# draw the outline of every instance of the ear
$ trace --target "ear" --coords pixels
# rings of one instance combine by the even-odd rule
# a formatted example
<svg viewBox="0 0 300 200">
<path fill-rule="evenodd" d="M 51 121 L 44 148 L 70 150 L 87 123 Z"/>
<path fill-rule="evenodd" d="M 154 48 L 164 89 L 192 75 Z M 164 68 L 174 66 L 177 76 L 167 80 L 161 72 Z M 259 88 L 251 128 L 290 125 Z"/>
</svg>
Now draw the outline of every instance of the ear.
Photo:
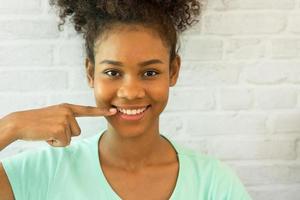
<svg viewBox="0 0 300 200">
<path fill-rule="evenodd" d="M 170 77 L 169 81 L 170 79 L 169 86 L 171 87 L 175 85 L 177 81 L 179 74 L 181 63 L 181 59 L 179 55 L 177 53 L 176 56 L 173 60 L 171 64 L 170 73 Z"/>
<path fill-rule="evenodd" d="M 91 61 L 87 58 L 86 57 L 85 63 L 86 71 L 88 82 L 88 84 L 90 88 L 94 88 L 94 66 Z"/>
</svg>

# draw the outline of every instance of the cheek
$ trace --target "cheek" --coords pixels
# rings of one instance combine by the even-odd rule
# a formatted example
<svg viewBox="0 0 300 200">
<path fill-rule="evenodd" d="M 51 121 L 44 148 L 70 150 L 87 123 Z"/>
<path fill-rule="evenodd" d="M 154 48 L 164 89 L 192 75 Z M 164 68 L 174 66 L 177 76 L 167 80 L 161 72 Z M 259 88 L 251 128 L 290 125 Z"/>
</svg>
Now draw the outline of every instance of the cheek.
<svg viewBox="0 0 300 200">
<path fill-rule="evenodd" d="M 168 100 L 169 94 L 169 85 L 166 83 L 162 83 L 158 84 L 152 84 L 150 88 L 151 93 L 151 97 L 154 102 L 159 104 L 160 106 L 164 108 L 166 105 Z"/>
<path fill-rule="evenodd" d="M 106 83 L 102 81 L 95 81 L 94 88 L 94 94 L 96 102 L 98 106 L 102 105 L 106 105 L 110 104 L 111 99 L 112 99 L 114 94 L 114 90 L 111 85 L 111 84 Z"/>
</svg>

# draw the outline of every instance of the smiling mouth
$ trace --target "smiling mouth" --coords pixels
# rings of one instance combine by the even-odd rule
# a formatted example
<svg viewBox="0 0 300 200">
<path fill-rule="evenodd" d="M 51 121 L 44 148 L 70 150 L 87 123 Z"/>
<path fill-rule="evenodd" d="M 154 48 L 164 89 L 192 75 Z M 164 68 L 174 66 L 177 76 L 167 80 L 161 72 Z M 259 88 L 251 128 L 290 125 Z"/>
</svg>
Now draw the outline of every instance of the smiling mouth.
<svg viewBox="0 0 300 200">
<path fill-rule="evenodd" d="M 142 107 L 144 106 L 136 106 L 136 108 L 126 108 L 125 106 L 123 107 L 119 107 L 112 105 L 113 107 L 117 108 L 118 112 L 119 113 L 123 115 L 134 116 L 140 115 L 146 111 L 151 105 L 146 106 Z"/>
</svg>

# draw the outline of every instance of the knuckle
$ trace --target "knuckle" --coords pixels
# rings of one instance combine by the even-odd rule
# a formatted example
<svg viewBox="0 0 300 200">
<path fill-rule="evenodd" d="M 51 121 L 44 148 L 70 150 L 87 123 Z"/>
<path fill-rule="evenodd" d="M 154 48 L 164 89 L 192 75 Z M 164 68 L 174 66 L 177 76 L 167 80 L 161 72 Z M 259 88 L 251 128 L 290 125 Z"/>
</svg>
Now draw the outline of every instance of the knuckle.
<svg viewBox="0 0 300 200">
<path fill-rule="evenodd" d="M 69 107 L 60 105 L 58 105 L 60 115 L 66 118 L 72 117 L 73 116 L 73 112 L 71 111 Z"/>
<path fill-rule="evenodd" d="M 72 113 L 68 105 L 70 104 L 64 103 L 62 104 L 58 104 L 57 107 L 61 109 L 64 114 L 67 114 Z"/>
<path fill-rule="evenodd" d="M 65 118 L 69 118 L 73 116 L 73 113 L 68 109 L 67 109 L 63 111 L 63 115 Z"/>
<path fill-rule="evenodd" d="M 62 104 L 57 104 L 56 107 L 61 110 L 65 112 L 70 112 L 70 108 L 68 103 L 60 103 Z"/>
</svg>

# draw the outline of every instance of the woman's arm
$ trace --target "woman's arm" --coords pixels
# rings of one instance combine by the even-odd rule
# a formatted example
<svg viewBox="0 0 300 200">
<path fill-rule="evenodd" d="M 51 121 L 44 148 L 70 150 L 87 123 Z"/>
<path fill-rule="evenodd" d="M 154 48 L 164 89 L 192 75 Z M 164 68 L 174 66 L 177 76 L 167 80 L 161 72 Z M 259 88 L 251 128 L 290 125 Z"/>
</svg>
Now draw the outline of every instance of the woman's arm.
<svg viewBox="0 0 300 200">
<path fill-rule="evenodd" d="M 14 142 L 16 140 L 14 135 L 13 126 L 10 122 L 9 124 L 7 119 L 9 116 L 9 115 L 1 119 L 0 120 L 0 151 L 10 144 Z M 9 200 L 14 200 L 14 197 L 11 185 L 9 181 L 6 173 L 1 162 L 0 163 L 0 199 Z"/>
<path fill-rule="evenodd" d="M 9 181 L 7 176 L 5 172 L 2 164 L 0 162 L 0 199 L 7 200 L 14 200 L 14 197 L 12 189 Z"/>
<path fill-rule="evenodd" d="M 109 108 L 102 108 L 62 103 L 64 104 L 55 105 L 42 108 L 15 112 L 8 115 L 0 119 L 0 151 L 12 143 L 17 140 L 42 141 L 47 141 L 49 145 L 56 147 L 64 147 L 69 145 L 71 141 L 71 137 L 80 135 L 81 130 L 77 122 L 75 117 L 97 116 L 109 116 L 117 113 L 117 109 L 113 108 L 113 111 L 109 111 Z"/>
<path fill-rule="evenodd" d="M 11 114 L 4 117 L 5 118 L 0 119 L 0 151 L 2 150 L 10 144 L 17 140 L 14 129 L 13 120 L 8 120 L 11 116 Z"/>
</svg>

